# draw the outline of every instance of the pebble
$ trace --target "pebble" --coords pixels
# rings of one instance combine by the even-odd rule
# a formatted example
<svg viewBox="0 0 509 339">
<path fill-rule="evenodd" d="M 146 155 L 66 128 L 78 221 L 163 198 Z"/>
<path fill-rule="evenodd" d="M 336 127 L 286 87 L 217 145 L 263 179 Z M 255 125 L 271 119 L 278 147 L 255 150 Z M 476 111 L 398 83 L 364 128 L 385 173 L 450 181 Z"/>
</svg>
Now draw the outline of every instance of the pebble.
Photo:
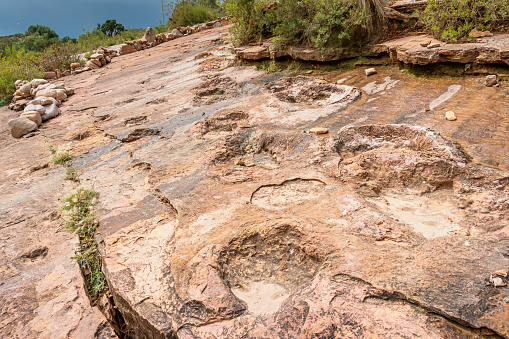
<svg viewBox="0 0 509 339">
<path fill-rule="evenodd" d="M 376 74 L 377 72 L 375 68 L 369 68 L 365 70 L 365 72 L 366 76 L 370 76 Z"/>
<path fill-rule="evenodd" d="M 427 40 L 425 41 L 420 44 L 422 47 L 426 47 L 431 44 L 431 40 Z"/>
<path fill-rule="evenodd" d="M 454 113 L 455 112 L 449 111 L 447 111 L 445 115 L 445 118 L 449 121 L 453 121 L 457 120 L 457 118 Z"/>
<path fill-rule="evenodd" d="M 328 133 L 328 129 L 323 127 L 314 127 L 309 130 L 309 133 L 313 133 L 318 135 L 321 134 L 326 134 Z"/>
</svg>

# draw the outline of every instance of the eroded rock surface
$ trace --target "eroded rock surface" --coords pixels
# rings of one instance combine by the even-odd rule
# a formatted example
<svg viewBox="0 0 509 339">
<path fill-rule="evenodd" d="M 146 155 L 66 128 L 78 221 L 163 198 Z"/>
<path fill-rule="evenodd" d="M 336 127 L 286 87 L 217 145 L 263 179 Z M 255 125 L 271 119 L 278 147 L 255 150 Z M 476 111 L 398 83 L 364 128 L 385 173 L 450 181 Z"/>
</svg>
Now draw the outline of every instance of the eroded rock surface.
<svg viewBox="0 0 509 339">
<path fill-rule="evenodd" d="M 46 136 L 56 140 L 73 140 L 74 164 L 83 182 L 93 184 L 100 196 L 96 211 L 100 225 L 97 238 L 104 261 L 104 269 L 116 307 L 126 322 L 126 333 L 135 338 L 359 338 L 363 337 L 418 338 L 509 338 L 507 277 L 494 273 L 509 269 L 509 162 L 501 156 L 509 150 L 506 134 L 508 105 L 503 88 L 483 87 L 483 79 L 417 79 L 387 68 L 367 78 L 361 69 L 309 77 L 268 74 L 253 67 L 231 67 L 203 74 L 201 53 L 214 49 L 209 58 L 228 58 L 228 50 L 217 48 L 228 40 L 219 27 L 152 48 L 137 59 L 122 55 L 100 78 L 74 78 L 82 85 L 62 108 L 62 114 L 44 125 Z M 54 245 L 47 242 L 5 257 L 46 260 L 54 253 Z M 34 182 L 44 182 L 54 191 L 61 177 L 54 172 Z M 454 109 L 459 120 L 453 124 L 442 119 L 444 111 Z M 43 319 L 39 313 L 28 327 L 17 323 L 11 331 L 33 330 L 35 321 Z M 10 280 L 17 291 L 11 299 L 23 304 L 19 280 Z M 305 132 L 319 125 L 330 133 L 317 135 Z M 25 159 L 8 171 L 20 171 L 33 160 Z M 43 135 L 24 140 L 9 139 L 9 143 L 37 140 L 43 146 Z M 36 191 L 50 197 L 44 190 L 28 186 L 25 194 Z M 11 172 L 4 171 L 1 182 L 10 182 Z M 347 93 L 352 96 L 337 101 L 330 98 Z M 8 246 L 15 247 L 17 241 L 6 239 Z M 8 209 L 13 214 L 19 197 Z"/>
</svg>

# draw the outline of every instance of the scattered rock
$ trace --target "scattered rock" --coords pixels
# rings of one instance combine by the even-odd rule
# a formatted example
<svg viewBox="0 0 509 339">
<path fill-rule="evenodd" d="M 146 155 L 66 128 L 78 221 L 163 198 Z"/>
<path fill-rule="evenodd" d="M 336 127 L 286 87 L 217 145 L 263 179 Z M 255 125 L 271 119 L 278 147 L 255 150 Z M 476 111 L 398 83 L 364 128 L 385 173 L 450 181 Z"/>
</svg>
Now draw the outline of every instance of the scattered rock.
<svg viewBox="0 0 509 339">
<path fill-rule="evenodd" d="M 486 81 L 485 79 L 484 85 L 487 87 L 492 87 L 498 84 L 498 79 L 497 75 L 490 75 L 486 76 Z"/>
<path fill-rule="evenodd" d="M 66 95 L 65 90 L 61 89 L 57 89 L 56 92 L 56 99 L 60 101 L 66 100 L 67 98 L 67 93 Z"/>
<path fill-rule="evenodd" d="M 456 117 L 454 112 L 450 111 L 447 111 L 445 115 L 445 118 L 449 121 L 453 121 L 457 120 L 457 117 Z"/>
<path fill-rule="evenodd" d="M 77 70 L 76 69 L 81 67 L 80 63 L 71 63 L 70 65 L 71 71 Z"/>
<path fill-rule="evenodd" d="M 44 78 L 47 79 L 55 79 L 57 77 L 56 72 L 52 71 L 49 71 L 44 73 Z"/>
<path fill-rule="evenodd" d="M 148 42 L 146 43 L 152 44 L 155 42 L 156 38 L 156 36 L 153 28 L 152 27 L 148 27 L 144 35 L 143 39 L 144 39 Z"/>
<path fill-rule="evenodd" d="M 58 100 L 58 94 L 56 90 L 54 89 L 44 89 L 42 90 L 41 90 L 36 93 L 37 97 L 50 97 L 56 99 L 54 100 Z"/>
<path fill-rule="evenodd" d="M 102 67 L 102 64 L 100 60 L 96 59 L 90 59 L 88 63 L 87 61 L 87 65 L 89 63 L 91 63 L 98 67 Z"/>
<path fill-rule="evenodd" d="M 328 133 L 328 129 L 323 127 L 314 127 L 309 130 L 309 133 L 313 133 L 318 135 L 321 134 L 326 134 Z"/>
<path fill-rule="evenodd" d="M 174 39 L 182 37 L 184 35 L 179 31 L 181 30 L 175 29 L 173 31 L 172 29 L 171 35 L 173 38 Z"/>
<path fill-rule="evenodd" d="M 493 275 L 496 276 L 502 277 L 506 278 L 508 276 L 508 272 L 505 270 L 498 270 L 494 272 Z"/>
<path fill-rule="evenodd" d="M 370 76 L 376 74 L 377 72 L 375 68 L 369 68 L 365 70 L 365 72 L 366 76 Z"/>
<path fill-rule="evenodd" d="M 36 111 L 41 115 L 45 113 L 45 108 L 40 104 L 29 104 L 25 107 L 24 112 L 29 112 Z"/>
<path fill-rule="evenodd" d="M 431 40 L 427 40 L 422 42 L 419 44 L 423 47 L 426 47 L 431 44 Z"/>
<path fill-rule="evenodd" d="M 494 35 L 489 31 L 480 31 L 475 28 L 469 33 L 469 37 L 473 38 L 477 38 L 490 37 Z"/>
<path fill-rule="evenodd" d="M 18 118 L 12 119 L 8 121 L 8 127 L 11 133 L 11 134 L 14 138 L 18 138 L 30 132 L 35 131 L 38 127 L 36 123 L 26 117 L 20 117 Z"/>
<path fill-rule="evenodd" d="M 507 285 L 502 278 L 497 276 L 491 275 L 490 276 L 490 283 L 493 284 L 494 287 L 506 287 Z"/>
<path fill-rule="evenodd" d="M 53 104 L 45 106 L 44 105 L 45 111 L 45 113 L 41 115 L 42 120 L 45 121 L 49 119 L 53 118 L 59 115 L 59 111 L 57 105 Z"/>
<path fill-rule="evenodd" d="M 441 44 L 437 42 L 433 43 L 431 43 L 428 45 L 427 46 L 428 50 L 429 49 L 437 48 L 441 46 Z"/>
<path fill-rule="evenodd" d="M 41 114 L 39 112 L 35 111 L 27 111 L 29 112 L 25 112 L 21 113 L 20 117 L 24 117 L 27 118 L 37 124 L 37 126 L 40 126 L 42 122 Z"/>
<path fill-rule="evenodd" d="M 33 79 L 30 83 L 32 87 L 32 88 L 36 88 L 40 86 L 41 85 L 47 84 L 48 82 L 47 80 L 41 79 Z"/>
</svg>

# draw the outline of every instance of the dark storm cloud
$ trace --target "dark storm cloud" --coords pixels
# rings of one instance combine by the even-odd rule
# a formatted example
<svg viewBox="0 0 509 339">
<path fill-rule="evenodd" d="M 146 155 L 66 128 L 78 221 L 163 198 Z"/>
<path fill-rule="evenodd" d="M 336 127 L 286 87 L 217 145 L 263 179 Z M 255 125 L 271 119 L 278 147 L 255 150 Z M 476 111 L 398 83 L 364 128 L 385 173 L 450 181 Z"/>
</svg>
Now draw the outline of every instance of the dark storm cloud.
<svg viewBox="0 0 509 339">
<path fill-rule="evenodd" d="M 75 38 L 83 32 L 82 28 L 89 30 L 93 29 L 97 23 L 102 23 L 108 19 L 114 19 L 126 27 L 144 28 L 158 24 L 162 20 L 161 7 L 161 0 L 84 0 L 79 1 L 73 0 L 0 0 L 0 36 L 8 35 L 25 32 L 28 26 L 38 24 L 47 26 L 56 31 L 60 37 L 68 36 Z"/>
</svg>

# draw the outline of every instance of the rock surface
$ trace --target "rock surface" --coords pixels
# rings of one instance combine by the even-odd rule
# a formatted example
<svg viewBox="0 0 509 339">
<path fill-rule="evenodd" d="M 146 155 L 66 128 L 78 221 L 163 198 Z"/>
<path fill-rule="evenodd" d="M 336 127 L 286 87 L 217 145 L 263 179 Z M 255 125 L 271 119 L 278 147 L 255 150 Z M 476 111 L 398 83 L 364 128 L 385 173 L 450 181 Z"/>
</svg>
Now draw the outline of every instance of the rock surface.
<svg viewBox="0 0 509 339">
<path fill-rule="evenodd" d="M 509 288 L 495 285 L 495 272 L 509 268 L 509 160 L 499 155 L 509 152 L 507 137 L 509 104 L 504 91 L 484 87 L 480 78 L 416 79 L 390 67 L 368 78 L 361 69 L 322 73 L 323 78 L 269 74 L 246 65 L 221 70 L 201 71 L 204 62 L 229 56 L 227 28 L 203 31 L 156 47 L 142 58 L 119 58 L 100 78 L 77 74 L 69 83 L 79 91 L 62 106 L 63 115 L 44 124 L 46 136 L 59 143 L 72 139 L 80 179 L 101 193 L 95 210 L 100 223 L 98 236 L 110 291 L 132 337 L 139 338 L 367 338 L 372 337 L 471 338 L 508 337 Z M 42 273 L 35 276 L 27 265 L 16 267 L 28 280 L 19 275 L 9 278 L 9 303 L 25 304 L 29 312 L 13 307 L 6 314 L 20 321 L 0 330 L 4 337 L 27 330 L 34 337 L 53 326 L 55 333 L 76 335 L 79 331 L 69 332 L 69 324 L 91 334 L 101 322 L 62 321 L 61 311 L 78 320 L 93 316 L 80 300 L 83 292 L 72 277 L 80 277 L 69 259 L 73 253 L 68 233 L 53 233 L 58 221 L 41 222 L 41 209 L 55 208 L 53 203 L 60 192 L 64 168 L 24 171 L 50 157 L 41 135 L 27 140 L 1 139 L 8 148 L 2 155 L 6 159 L 29 148 L 39 157 L 19 159 L 0 173 L 1 183 L 9 188 L 0 215 L 8 221 L 5 261 L 34 251 L 18 249 L 18 238 L 48 248 L 46 266 L 36 266 Z M 75 289 L 74 308 L 65 303 L 54 313 L 31 312 L 59 296 Z M 59 282 L 48 268 L 57 264 L 65 265 L 62 285 L 40 283 L 39 278 Z M 445 123 L 442 114 L 450 108 L 462 113 L 461 123 Z M 38 286 L 35 293 L 50 289 L 52 297 L 25 298 L 26 286 Z M 303 132 L 319 125 L 330 131 L 321 137 Z M 19 210 L 18 202 L 28 200 L 29 212 Z M 204 59 L 194 57 L 205 50 L 212 54 Z M 29 224 L 40 233 L 34 234 L 24 231 Z M 36 215 L 19 223 L 23 215 Z"/>
</svg>

